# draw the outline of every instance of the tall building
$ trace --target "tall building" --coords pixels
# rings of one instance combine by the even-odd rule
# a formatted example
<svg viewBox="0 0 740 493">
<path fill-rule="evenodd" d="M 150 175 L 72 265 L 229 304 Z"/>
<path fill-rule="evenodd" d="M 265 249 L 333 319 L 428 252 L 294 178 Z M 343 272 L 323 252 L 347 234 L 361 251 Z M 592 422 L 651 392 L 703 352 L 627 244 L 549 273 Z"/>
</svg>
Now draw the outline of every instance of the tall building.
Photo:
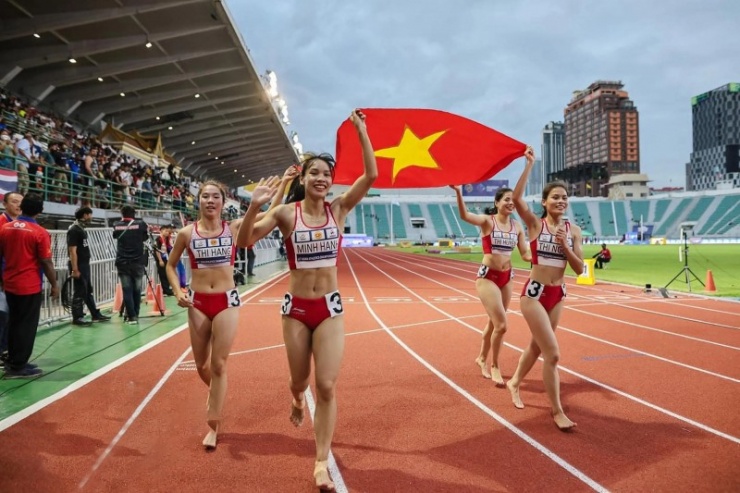
<svg viewBox="0 0 740 493">
<path fill-rule="evenodd" d="M 689 162 L 686 167 L 686 190 L 701 190 L 714 189 L 717 181 L 723 179 L 726 174 L 740 172 L 740 83 L 729 83 L 721 87 L 692 98 L 693 148 Z"/>
<path fill-rule="evenodd" d="M 574 92 L 573 97 L 565 109 L 565 169 L 557 177 L 567 182 L 571 188 L 571 194 L 590 196 L 607 196 L 606 184 L 611 176 L 626 173 L 640 173 L 638 112 L 623 85 L 620 81 L 595 81 L 587 89 Z"/>
<path fill-rule="evenodd" d="M 565 170 L 565 128 L 563 122 L 557 122 L 553 121 L 545 125 L 542 131 L 542 154 L 541 152 L 543 177 L 541 182 L 546 183 L 553 180 L 553 174 Z"/>
<path fill-rule="evenodd" d="M 540 159 L 535 159 L 532 171 L 526 185 L 525 192 L 526 195 L 540 195 L 544 186 L 544 179 L 543 161 Z"/>
</svg>

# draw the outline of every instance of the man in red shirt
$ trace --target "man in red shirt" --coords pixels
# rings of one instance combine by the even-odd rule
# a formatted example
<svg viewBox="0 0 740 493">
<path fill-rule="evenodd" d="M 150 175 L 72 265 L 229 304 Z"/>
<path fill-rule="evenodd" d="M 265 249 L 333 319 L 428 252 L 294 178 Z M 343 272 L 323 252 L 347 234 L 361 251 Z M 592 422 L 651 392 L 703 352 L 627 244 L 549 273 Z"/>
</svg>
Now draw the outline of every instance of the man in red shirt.
<svg viewBox="0 0 740 493">
<path fill-rule="evenodd" d="M 596 259 L 595 267 L 598 269 L 602 269 L 605 263 L 609 263 L 611 259 L 611 251 L 607 248 L 606 244 L 601 244 L 602 250 L 594 256 Z"/>
<path fill-rule="evenodd" d="M 20 205 L 23 198 L 22 194 L 13 191 L 5 194 L 3 197 L 3 203 L 5 210 L 0 216 L 0 229 L 3 225 L 15 220 L 21 214 Z M 0 361 L 3 365 L 7 359 L 8 338 L 7 329 L 7 319 L 8 317 L 6 297 L 4 292 L 0 290 L 0 306 L 6 310 L 0 310 Z M 2 273 L 2 268 L 0 265 L 0 280 Z"/>
<path fill-rule="evenodd" d="M 43 211 L 43 199 L 35 193 L 28 193 L 21 202 L 21 216 L 0 228 L 0 258 L 5 264 L 2 278 L 2 286 L 5 291 L 9 307 L 8 334 L 8 358 L 5 365 L 5 378 L 31 378 L 43 374 L 42 370 L 29 362 L 33 349 L 41 311 L 43 279 L 41 269 L 51 284 L 51 294 L 53 298 L 59 298 L 59 289 L 52 259 L 50 234 L 36 222 L 35 218 Z"/>
</svg>

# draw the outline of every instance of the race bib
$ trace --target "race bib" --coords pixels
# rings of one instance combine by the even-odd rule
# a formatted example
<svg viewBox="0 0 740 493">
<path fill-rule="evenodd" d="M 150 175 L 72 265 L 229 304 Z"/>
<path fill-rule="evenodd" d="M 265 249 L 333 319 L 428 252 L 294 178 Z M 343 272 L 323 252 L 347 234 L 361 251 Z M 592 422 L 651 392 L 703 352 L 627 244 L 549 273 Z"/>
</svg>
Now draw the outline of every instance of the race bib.
<svg viewBox="0 0 740 493">
<path fill-rule="evenodd" d="M 343 307 L 340 292 L 336 291 L 325 295 L 327 307 L 332 318 L 333 317 L 343 314 Z"/>
</svg>

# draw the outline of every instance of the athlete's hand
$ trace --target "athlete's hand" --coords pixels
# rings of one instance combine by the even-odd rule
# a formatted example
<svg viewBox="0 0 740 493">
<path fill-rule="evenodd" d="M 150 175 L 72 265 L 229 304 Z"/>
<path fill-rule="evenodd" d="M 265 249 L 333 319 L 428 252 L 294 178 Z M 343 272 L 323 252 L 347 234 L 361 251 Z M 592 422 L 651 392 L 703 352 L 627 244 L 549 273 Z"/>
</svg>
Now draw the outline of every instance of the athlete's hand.
<svg viewBox="0 0 740 493">
<path fill-rule="evenodd" d="M 449 185 L 449 187 L 455 191 L 455 192 L 460 193 L 461 193 L 462 189 L 461 185 Z"/>
<path fill-rule="evenodd" d="M 284 173 L 283 178 L 282 176 L 282 181 L 289 182 L 299 175 L 301 170 L 299 166 L 295 165 L 291 165 Z"/>
<path fill-rule="evenodd" d="M 268 178 L 262 178 L 255 189 L 252 191 L 251 206 L 261 207 L 271 201 L 277 190 L 277 185 L 280 180 L 277 176 L 272 176 Z"/>
<path fill-rule="evenodd" d="M 560 225 L 557 230 L 556 233 L 556 241 L 564 248 L 568 247 L 567 240 L 567 233 L 565 225 Z"/>
<path fill-rule="evenodd" d="M 60 290 L 58 286 L 56 286 L 51 288 L 51 297 L 56 300 L 58 300 L 60 297 Z"/>
<path fill-rule="evenodd" d="M 365 123 L 366 117 L 362 111 L 358 109 L 354 109 L 349 118 L 350 120 L 358 131 L 359 132 L 366 132 L 366 125 Z"/>
<path fill-rule="evenodd" d="M 177 293 L 179 291 L 180 291 L 180 293 L 176 295 L 177 297 L 177 302 L 178 306 L 186 308 L 192 307 L 193 305 L 192 301 L 179 290 L 173 290 Z"/>
<path fill-rule="evenodd" d="M 534 164 L 535 158 L 534 150 L 531 146 L 527 146 L 526 150 L 524 155 L 526 160 L 526 165 L 530 166 Z"/>
</svg>

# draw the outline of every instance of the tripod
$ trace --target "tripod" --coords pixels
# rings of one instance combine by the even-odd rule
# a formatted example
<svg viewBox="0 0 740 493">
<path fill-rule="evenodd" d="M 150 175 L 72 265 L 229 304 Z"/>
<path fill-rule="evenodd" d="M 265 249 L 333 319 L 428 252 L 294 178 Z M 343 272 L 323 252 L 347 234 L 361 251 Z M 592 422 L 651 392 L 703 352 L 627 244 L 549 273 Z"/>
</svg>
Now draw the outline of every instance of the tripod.
<svg viewBox="0 0 740 493">
<path fill-rule="evenodd" d="M 686 231 L 682 231 L 684 240 L 683 251 L 684 267 L 674 276 L 672 280 L 668 282 L 664 288 L 665 289 L 683 274 L 685 277 L 685 282 L 687 285 L 689 293 L 691 290 L 691 280 L 689 276 L 690 275 L 704 287 L 704 284 L 699 278 L 688 266 L 688 250 L 689 252 L 688 241 Z"/>
</svg>

